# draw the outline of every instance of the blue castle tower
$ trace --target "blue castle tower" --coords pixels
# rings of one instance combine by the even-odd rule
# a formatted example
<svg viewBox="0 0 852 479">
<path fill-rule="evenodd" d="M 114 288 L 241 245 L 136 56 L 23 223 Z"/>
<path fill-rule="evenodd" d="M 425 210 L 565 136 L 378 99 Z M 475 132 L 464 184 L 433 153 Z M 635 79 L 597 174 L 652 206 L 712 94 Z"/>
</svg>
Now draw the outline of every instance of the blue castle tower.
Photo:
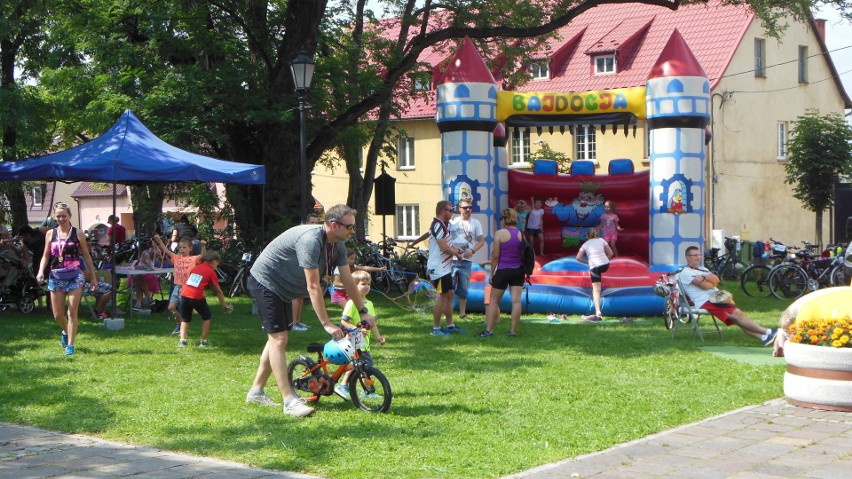
<svg viewBox="0 0 852 479">
<path fill-rule="evenodd" d="M 497 124 L 496 118 L 497 86 L 489 70 L 470 39 L 466 37 L 448 66 L 437 86 L 436 119 L 442 142 L 442 187 L 443 197 L 456 204 L 463 199 L 471 200 L 473 207 L 472 216 L 481 222 L 487 243 L 491 244 L 491 233 L 500 227 L 496 222 L 499 217 L 498 180 L 499 168 L 495 167 L 496 161 L 493 133 Z M 473 257 L 477 263 L 487 260 L 488 250 L 484 248 Z M 504 180 L 501 190 L 505 204 L 507 187 Z"/>
<path fill-rule="evenodd" d="M 650 207 L 649 256 L 651 265 L 663 265 L 682 264 L 686 247 L 695 246 L 702 247 L 704 243 L 706 142 L 705 130 L 710 118 L 710 86 L 704 71 L 679 32 L 675 30 L 650 73 L 647 83 L 646 100 L 647 124 L 650 131 Z"/>
</svg>

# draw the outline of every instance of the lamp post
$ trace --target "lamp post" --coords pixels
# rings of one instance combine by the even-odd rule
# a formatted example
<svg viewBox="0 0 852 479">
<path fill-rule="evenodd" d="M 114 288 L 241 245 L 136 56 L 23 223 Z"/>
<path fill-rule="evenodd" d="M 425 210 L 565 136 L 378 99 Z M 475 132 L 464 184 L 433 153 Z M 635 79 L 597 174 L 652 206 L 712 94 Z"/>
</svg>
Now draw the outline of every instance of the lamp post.
<svg viewBox="0 0 852 479">
<path fill-rule="evenodd" d="M 299 95 L 300 131 L 300 192 L 301 196 L 300 211 L 302 225 L 307 222 L 307 182 L 306 159 L 306 112 L 308 108 L 307 99 L 307 94 L 310 87 L 315 68 L 315 63 L 311 57 L 309 57 L 303 48 L 299 53 L 290 63 L 291 71 L 296 91 Z"/>
</svg>

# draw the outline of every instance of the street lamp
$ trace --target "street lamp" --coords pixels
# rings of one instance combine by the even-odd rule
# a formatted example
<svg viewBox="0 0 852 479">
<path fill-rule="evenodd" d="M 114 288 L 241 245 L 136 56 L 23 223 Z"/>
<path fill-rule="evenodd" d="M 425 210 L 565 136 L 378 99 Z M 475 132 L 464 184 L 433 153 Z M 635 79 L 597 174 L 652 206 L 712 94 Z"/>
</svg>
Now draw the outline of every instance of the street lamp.
<svg viewBox="0 0 852 479">
<path fill-rule="evenodd" d="M 300 208 L 301 222 L 304 224 L 307 220 L 307 182 L 306 159 L 306 112 L 308 108 L 307 99 L 307 94 L 310 87 L 315 68 L 315 63 L 311 57 L 309 57 L 303 48 L 299 53 L 290 63 L 291 71 L 296 91 L 299 95 L 300 129 L 300 187 L 301 201 Z"/>
</svg>

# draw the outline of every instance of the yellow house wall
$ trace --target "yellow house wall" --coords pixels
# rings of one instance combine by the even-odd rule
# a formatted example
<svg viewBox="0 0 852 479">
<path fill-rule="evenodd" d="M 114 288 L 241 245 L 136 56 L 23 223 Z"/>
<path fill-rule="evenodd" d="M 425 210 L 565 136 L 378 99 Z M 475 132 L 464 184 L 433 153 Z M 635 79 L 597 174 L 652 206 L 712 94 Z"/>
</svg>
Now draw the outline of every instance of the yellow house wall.
<svg viewBox="0 0 852 479">
<path fill-rule="evenodd" d="M 711 145 L 710 168 L 715 180 L 715 207 L 707 211 L 708 228 L 724 230 L 726 235 L 742 235 L 744 239 L 765 240 L 771 237 L 790 245 L 806 240 L 814 241 L 815 214 L 803 209 L 799 200 L 793 198 L 792 186 L 785 184 L 784 162 L 777 159 L 776 139 L 778 121 L 788 122 L 788 131 L 793 129 L 794 121 L 808 109 L 814 108 L 825 114 L 832 112 L 843 113 L 844 107 L 841 95 L 825 62 L 817 55 L 808 60 L 808 84 L 798 83 L 798 46 L 807 46 L 809 57 L 818 54 L 820 50 L 815 34 L 801 23 L 791 23 L 782 42 L 766 37 L 760 24 L 755 21 L 747 31 L 733 57 L 725 76 L 713 91 L 713 125 L 714 139 Z M 766 78 L 754 77 L 754 38 L 764 38 L 766 43 Z M 828 241 L 830 219 L 827 211 L 823 218 L 823 239 Z"/>
<path fill-rule="evenodd" d="M 772 237 L 791 245 L 814 239 L 815 215 L 803 209 L 800 202 L 793 197 L 791 186 L 784 184 L 784 162 L 776 159 L 776 134 L 778 121 L 788 121 L 788 131 L 793 128 L 793 122 L 809 108 L 817 108 L 823 113 L 844 111 L 841 94 L 832 80 L 825 80 L 832 75 L 821 57 L 815 56 L 808 61 L 808 84 L 798 84 L 798 46 L 806 45 L 811 56 L 821 51 L 815 36 L 804 24 L 792 22 L 781 43 L 766 36 L 758 23 L 751 24 L 733 57 L 725 76 L 713 91 L 713 140 L 708 147 L 708 184 L 715 177 L 715 190 L 708 188 L 706 224 L 708 247 L 713 229 L 749 240 L 764 240 Z M 440 136 L 434 119 L 403 121 L 402 126 L 409 136 L 415 137 L 415 168 L 411 170 L 392 169 L 387 172 L 396 178 L 396 204 L 417 204 L 420 208 L 420 233 L 425 231 L 434 214 L 435 203 L 441 199 Z M 645 152 L 645 124 L 641 121 L 634 134 L 631 126 L 626 137 L 621 128 L 614 134 L 608 126 L 606 134 L 597 133 L 597 174 L 606 174 L 610 159 L 631 158 L 637 171 L 649 168 Z M 333 172 L 318 166 L 313 173 L 314 194 L 326 207 L 347 201 L 348 181 L 342 167 Z M 530 137 L 532 153 L 542 147 L 535 142 L 545 140 L 550 148 L 576 158 L 570 132 L 550 134 L 546 128 L 540 136 L 533 127 Z M 767 78 L 754 78 L 754 37 L 766 39 Z M 380 240 L 382 231 L 381 216 L 371 216 L 368 233 L 373 240 Z M 387 218 L 386 228 L 387 234 L 398 237 L 393 218 Z M 826 211 L 823 220 L 823 238 L 828 240 L 830 218 Z M 510 168 L 529 169 L 522 165 Z"/>
</svg>

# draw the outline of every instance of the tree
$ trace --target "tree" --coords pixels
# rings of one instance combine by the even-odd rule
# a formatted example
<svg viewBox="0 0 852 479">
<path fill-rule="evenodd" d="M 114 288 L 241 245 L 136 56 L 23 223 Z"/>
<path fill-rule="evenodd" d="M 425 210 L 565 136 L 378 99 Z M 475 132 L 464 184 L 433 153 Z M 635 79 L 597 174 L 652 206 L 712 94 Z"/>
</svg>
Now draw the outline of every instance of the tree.
<svg viewBox="0 0 852 479">
<path fill-rule="evenodd" d="M 39 83 L 57 103 L 58 121 L 66 140 L 105 130 L 125 108 L 131 108 L 163 139 L 185 149 L 235 161 L 264 164 L 268 175 L 266 187 L 230 186 L 227 193 L 242 235 L 257 238 L 261 224 L 266 224 L 268 237 L 299 220 L 299 124 L 289 63 L 303 48 L 317 60 L 317 70 L 309 100 L 307 167 L 309 172 L 326 152 L 337 148 L 350 176 L 349 204 L 365 213 L 378 163 L 392 158 L 394 130 L 387 125 L 417 94 L 411 86 L 418 74 L 431 74 L 430 66 L 419 63 L 420 54 L 427 48 L 444 49 L 449 55 L 457 40 L 469 35 L 499 70 L 506 86 L 520 82 L 531 50 L 541 46 L 544 39 L 585 11 L 603 4 L 623 3 L 627 0 L 559 0 L 552 2 L 518 2 L 514 0 L 451 0 L 439 3 L 428 0 L 378 0 L 370 2 L 396 18 L 380 22 L 364 0 L 80 0 L 57 3 L 57 13 L 48 17 L 50 38 L 76 54 L 76 61 L 65 60 L 39 70 Z M 750 0 L 769 32 L 779 32 L 786 12 L 805 17 L 810 6 L 824 0 L 797 2 L 782 0 Z M 688 3 L 703 3 L 708 0 L 636 0 L 673 9 Z M 364 145 L 370 145 L 362 170 L 358 156 Z"/>
<path fill-rule="evenodd" d="M 822 245 L 822 224 L 823 212 L 834 205 L 835 197 L 835 184 L 839 176 L 852 176 L 852 129 L 838 112 L 822 115 L 816 110 L 808 110 L 805 114 L 799 117 L 791 133 L 791 139 L 787 142 L 788 161 L 785 165 L 786 174 L 785 183 L 794 185 L 794 197 L 802 201 L 804 208 L 816 213 L 815 232 L 815 242 Z"/>
</svg>

